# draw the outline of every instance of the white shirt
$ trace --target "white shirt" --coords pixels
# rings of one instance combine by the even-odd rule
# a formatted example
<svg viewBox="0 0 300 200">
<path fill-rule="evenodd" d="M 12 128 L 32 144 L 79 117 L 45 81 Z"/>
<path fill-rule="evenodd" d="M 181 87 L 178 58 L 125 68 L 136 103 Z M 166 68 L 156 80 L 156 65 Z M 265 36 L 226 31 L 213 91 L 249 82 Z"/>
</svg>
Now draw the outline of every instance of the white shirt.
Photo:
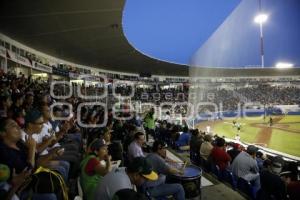
<svg viewBox="0 0 300 200">
<path fill-rule="evenodd" d="M 240 141 L 240 137 L 241 136 L 237 135 L 235 136 L 235 140 Z"/>
<path fill-rule="evenodd" d="M 207 133 L 210 133 L 210 129 L 211 127 L 210 126 L 206 126 L 206 129 Z"/>
<path fill-rule="evenodd" d="M 53 127 L 52 125 L 48 120 L 48 122 L 43 124 L 43 127 L 41 133 L 40 132 L 41 137 L 46 138 L 51 137 L 52 134 L 56 133 L 58 129 L 54 130 L 53 131 Z M 60 144 L 57 143 L 55 144 L 51 147 L 48 147 L 47 150 L 49 150 L 55 147 L 60 147 Z"/>
<path fill-rule="evenodd" d="M 41 139 L 41 136 L 38 134 L 34 133 L 33 135 L 32 133 L 32 138 L 34 139 L 37 144 L 38 144 Z M 21 130 L 21 138 L 25 143 L 26 141 L 27 137 L 28 139 L 28 134 L 23 130 Z"/>
<path fill-rule="evenodd" d="M 165 115 L 164 120 L 168 122 L 166 123 L 171 123 L 171 116 L 169 115 Z"/>
<path fill-rule="evenodd" d="M 36 141 L 37 144 L 41 144 L 45 138 L 50 137 L 51 137 L 52 124 L 49 122 L 43 124 L 43 127 L 40 133 L 36 134 L 37 133 L 32 134 L 32 138 Z M 46 155 L 50 152 L 47 150 L 49 150 L 54 147 L 58 147 L 61 146 L 57 143 L 51 147 L 48 147 L 39 154 L 42 155 Z M 27 135 L 27 132 L 26 134 L 23 130 L 21 131 L 22 139 L 25 143 L 26 140 L 25 139 Z"/>
<path fill-rule="evenodd" d="M 135 141 L 131 142 L 128 148 L 128 157 L 129 161 L 133 160 L 133 158 L 138 157 L 145 157 L 145 156 L 140 145 L 134 140 Z"/>
<path fill-rule="evenodd" d="M 43 136 L 40 134 L 38 134 L 34 133 L 33 135 L 32 133 L 32 137 L 38 145 L 39 144 L 43 141 Z M 23 130 L 21 130 L 21 138 L 25 143 L 26 141 L 27 137 L 28 139 L 28 134 Z M 45 150 L 44 151 L 39 154 L 41 155 L 45 155 L 49 153 L 47 152 L 49 151 Z"/>
</svg>

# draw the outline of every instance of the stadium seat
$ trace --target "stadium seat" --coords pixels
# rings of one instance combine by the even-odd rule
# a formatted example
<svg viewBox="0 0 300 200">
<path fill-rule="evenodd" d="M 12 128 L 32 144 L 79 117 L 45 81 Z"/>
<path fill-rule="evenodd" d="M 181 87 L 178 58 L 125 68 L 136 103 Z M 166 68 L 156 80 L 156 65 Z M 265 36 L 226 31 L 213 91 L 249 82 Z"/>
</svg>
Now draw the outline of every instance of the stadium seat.
<svg viewBox="0 0 300 200">
<path fill-rule="evenodd" d="M 204 170 L 204 171 L 209 172 L 211 171 L 211 165 L 209 161 L 204 159 L 200 156 L 200 161 L 201 165 Z"/>
<path fill-rule="evenodd" d="M 255 199 L 254 190 L 254 189 L 250 182 L 242 178 L 238 178 L 237 183 L 237 189 L 246 195 L 251 199 Z"/>
<path fill-rule="evenodd" d="M 167 137 L 165 141 L 168 145 L 168 146 L 172 147 L 172 139 Z"/>
<path fill-rule="evenodd" d="M 278 200 L 272 195 L 270 195 L 265 192 L 264 191 L 260 189 L 257 193 L 256 198 L 256 200 Z"/>
<path fill-rule="evenodd" d="M 221 177 L 219 166 L 218 167 L 215 163 L 211 163 L 211 171 L 220 181 Z"/>
<path fill-rule="evenodd" d="M 226 169 L 227 170 L 224 170 L 220 172 L 220 176 L 221 180 L 226 182 L 230 184 L 232 188 L 233 189 L 235 190 L 237 186 L 237 182 L 235 178 L 230 170 Z"/>
<path fill-rule="evenodd" d="M 199 153 L 192 151 L 190 151 L 190 159 L 193 164 L 199 166 L 201 165 L 201 162 Z"/>
</svg>

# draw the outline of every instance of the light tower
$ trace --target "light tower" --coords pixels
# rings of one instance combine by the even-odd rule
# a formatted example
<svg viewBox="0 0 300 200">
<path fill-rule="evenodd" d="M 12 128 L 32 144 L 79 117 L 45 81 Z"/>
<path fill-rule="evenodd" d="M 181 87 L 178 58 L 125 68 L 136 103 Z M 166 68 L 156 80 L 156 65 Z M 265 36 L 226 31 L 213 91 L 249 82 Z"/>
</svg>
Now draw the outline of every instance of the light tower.
<svg viewBox="0 0 300 200">
<path fill-rule="evenodd" d="M 267 21 L 268 17 L 268 15 L 267 15 L 263 13 L 262 14 L 261 7 L 261 0 L 259 0 L 259 14 L 254 18 L 254 22 L 258 24 L 259 24 L 260 28 L 260 46 L 261 62 L 261 67 L 264 68 L 264 49 L 263 32 L 263 24 Z"/>
</svg>

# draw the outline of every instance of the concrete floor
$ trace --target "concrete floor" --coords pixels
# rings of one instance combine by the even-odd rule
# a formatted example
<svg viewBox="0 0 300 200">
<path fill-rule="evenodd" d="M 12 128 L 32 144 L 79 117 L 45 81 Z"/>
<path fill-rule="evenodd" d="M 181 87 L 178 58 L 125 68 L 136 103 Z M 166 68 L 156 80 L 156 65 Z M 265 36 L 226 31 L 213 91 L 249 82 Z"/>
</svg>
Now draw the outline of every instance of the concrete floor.
<svg viewBox="0 0 300 200">
<path fill-rule="evenodd" d="M 202 196 L 201 200 L 247 200 L 237 192 L 233 190 L 227 186 L 221 183 L 215 185 L 204 187 L 202 188 L 201 193 L 202 191 Z"/>
<path fill-rule="evenodd" d="M 230 187 L 223 183 L 219 181 L 214 177 L 210 174 L 203 172 L 202 177 L 203 177 L 202 181 L 204 183 L 203 179 L 206 179 L 209 184 L 203 184 L 202 185 L 201 191 L 201 200 L 247 200 L 247 198 L 243 197 L 240 193 L 234 190 Z M 186 152 L 179 153 L 172 150 L 167 154 L 173 159 L 178 161 L 183 160 L 189 160 L 189 154 L 190 153 Z M 199 197 L 195 197 L 197 198 L 189 199 L 190 200 L 196 200 L 200 199 Z"/>
</svg>

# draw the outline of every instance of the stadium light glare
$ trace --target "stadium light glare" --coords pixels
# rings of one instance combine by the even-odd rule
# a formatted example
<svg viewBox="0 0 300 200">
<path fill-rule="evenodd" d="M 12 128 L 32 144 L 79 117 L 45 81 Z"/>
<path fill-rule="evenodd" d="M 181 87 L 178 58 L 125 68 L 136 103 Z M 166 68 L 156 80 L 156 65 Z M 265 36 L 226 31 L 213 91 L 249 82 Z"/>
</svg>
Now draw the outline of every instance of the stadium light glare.
<svg viewBox="0 0 300 200">
<path fill-rule="evenodd" d="M 263 23 L 265 23 L 267 21 L 268 17 L 268 15 L 261 13 L 262 14 L 258 14 L 254 19 L 254 22 L 258 24 L 259 24 L 260 28 L 260 44 L 261 50 L 260 48 L 261 54 L 261 67 L 264 68 L 264 43 L 263 39 L 264 41 L 263 34 Z"/>
<path fill-rule="evenodd" d="M 72 80 L 69 82 L 74 83 L 83 83 L 85 81 L 83 80 Z"/>
<path fill-rule="evenodd" d="M 264 14 L 260 14 L 258 15 L 254 18 L 254 22 L 260 24 L 262 24 L 266 22 L 268 18 L 268 15 Z"/>
<path fill-rule="evenodd" d="M 32 74 L 33 76 L 46 77 L 49 75 L 46 73 L 35 73 L 37 74 Z"/>
<path fill-rule="evenodd" d="M 285 68 L 293 68 L 294 66 L 295 65 L 291 63 L 279 62 L 276 64 L 276 68 L 282 68 L 280 69 Z"/>
</svg>

